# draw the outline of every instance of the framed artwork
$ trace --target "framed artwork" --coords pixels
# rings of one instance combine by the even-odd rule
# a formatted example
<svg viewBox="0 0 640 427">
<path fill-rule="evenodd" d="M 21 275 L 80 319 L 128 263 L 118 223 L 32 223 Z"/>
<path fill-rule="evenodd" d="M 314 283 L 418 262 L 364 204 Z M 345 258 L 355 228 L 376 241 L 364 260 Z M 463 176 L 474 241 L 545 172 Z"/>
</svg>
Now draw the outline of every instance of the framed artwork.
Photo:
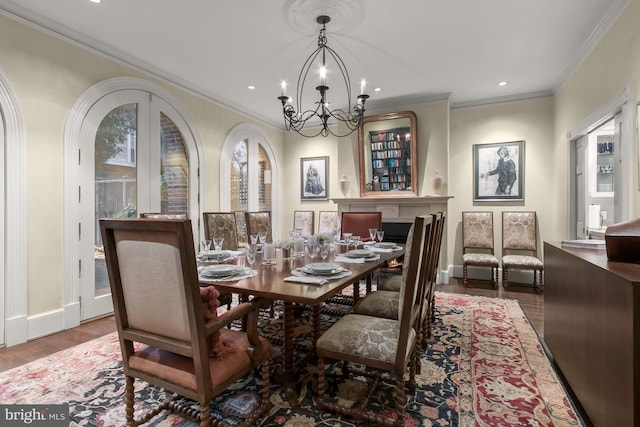
<svg viewBox="0 0 640 427">
<path fill-rule="evenodd" d="M 473 153 L 474 201 L 524 201 L 524 195 L 524 140 L 499 143 L 481 144 L 473 144 Z"/>
<path fill-rule="evenodd" d="M 329 195 L 328 182 L 328 174 L 329 156 L 319 157 L 301 158 L 301 200 L 316 199 L 328 199 Z"/>
</svg>

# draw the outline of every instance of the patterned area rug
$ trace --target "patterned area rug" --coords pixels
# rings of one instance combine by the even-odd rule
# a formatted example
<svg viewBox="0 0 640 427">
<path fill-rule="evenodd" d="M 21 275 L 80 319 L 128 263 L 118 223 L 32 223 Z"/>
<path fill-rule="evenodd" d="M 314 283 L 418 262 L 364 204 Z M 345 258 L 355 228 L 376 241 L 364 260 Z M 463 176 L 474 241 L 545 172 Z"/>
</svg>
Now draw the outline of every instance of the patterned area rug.
<svg viewBox="0 0 640 427">
<path fill-rule="evenodd" d="M 583 426 L 543 351 L 536 334 L 516 301 L 440 293 L 436 293 L 437 315 L 429 348 L 422 356 L 422 372 L 417 377 L 418 388 L 415 394 L 407 394 L 405 426 Z M 17 404 L 70 403 L 71 426 L 123 426 L 125 418 L 124 403 L 124 382 L 117 334 L 111 334 L 0 374 L 0 403 Z M 296 354 L 301 365 L 297 407 L 292 408 L 279 384 L 272 384 L 271 400 L 273 407 L 269 415 L 258 422 L 259 426 L 347 426 L 364 425 L 348 418 L 326 413 L 317 413 L 314 404 L 316 369 L 304 359 L 310 343 L 308 339 L 299 336 Z M 259 374 L 240 381 L 211 403 L 213 414 L 235 423 L 254 408 L 260 396 Z M 340 376 L 341 366 L 333 365 L 328 368 L 330 383 L 329 394 L 347 404 L 357 405 L 369 390 L 365 380 L 345 380 Z M 153 404 L 166 398 L 167 394 L 161 389 L 137 381 L 136 388 L 137 413 L 146 412 Z M 272 364 L 274 368 L 281 364 L 280 350 L 282 327 L 281 319 L 264 317 L 261 331 L 274 343 Z M 392 383 L 385 383 L 370 404 L 390 419 L 393 413 Z M 198 425 L 179 416 L 164 412 L 147 424 L 153 426 L 194 426 Z M 326 328 L 332 321 L 332 315 L 322 315 L 322 325 Z M 303 325 L 297 332 L 304 332 L 309 329 Z M 305 318 L 308 312 L 302 312 L 299 318 Z"/>
</svg>

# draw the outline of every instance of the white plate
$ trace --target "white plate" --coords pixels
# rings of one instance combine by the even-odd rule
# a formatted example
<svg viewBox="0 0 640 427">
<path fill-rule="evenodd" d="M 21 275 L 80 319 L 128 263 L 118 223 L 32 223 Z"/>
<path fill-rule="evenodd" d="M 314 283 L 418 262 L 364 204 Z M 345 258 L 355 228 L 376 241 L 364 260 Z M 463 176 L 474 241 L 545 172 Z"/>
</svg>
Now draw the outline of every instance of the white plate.
<svg viewBox="0 0 640 427">
<path fill-rule="evenodd" d="M 233 275 L 238 274 L 243 271 L 243 268 L 235 265 L 217 265 L 215 266 L 203 267 L 201 271 L 203 275 L 211 277 L 221 277 Z"/>
<path fill-rule="evenodd" d="M 390 242 L 379 242 L 375 244 L 376 247 L 386 249 L 392 249 L 396 247 L 396 243 Z"/>
<path fill-rule="evenodd" d="M 313 273 L 318 274 L 332 274 L 342 268 L 338 264 L 332 263 L 312 263 L 305 266 L 305 269 Z"/>
<path fill-rule="evenodd" d="M 201 253 L 200 255 L 201 259 L 210 260 L 216 260 L 218 261 L 223 260 L 230 257 L 231 254 L 227 251 L 218 251 L 212 250 L 214 251 L 209 251 Z"/>
<path fill-rule="evenodd" d="M 366 249 L 354 249 L 356 250 L 351 250 L 347 252 L 346 256 L 350 258 L 366 258 L 371 257 L 376 255 L 370 250 Z"/>
</svg>

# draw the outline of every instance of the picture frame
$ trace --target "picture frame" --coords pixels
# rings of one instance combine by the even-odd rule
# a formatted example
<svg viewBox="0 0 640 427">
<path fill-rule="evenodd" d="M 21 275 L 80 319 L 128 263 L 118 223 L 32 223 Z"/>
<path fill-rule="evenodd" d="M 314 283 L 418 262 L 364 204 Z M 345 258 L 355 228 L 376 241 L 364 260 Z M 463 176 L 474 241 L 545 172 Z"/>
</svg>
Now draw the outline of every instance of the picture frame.
<svg viewBox="0 0 640 427">
<path fill-rule="evenodd" d="M 525 140 L 473 145 L 473 175 L 474 201 L 524 201 L 524 168 Z"/>
<path fill-rule="evenodd" d="M 329 197 L 329 185 L 328 181 L 329 171 L 329 156 L 323 156 L 321 157 L 315 157 L 301 158 L 300 168 L 301 200 L 327 200 Z"/>
</svg>

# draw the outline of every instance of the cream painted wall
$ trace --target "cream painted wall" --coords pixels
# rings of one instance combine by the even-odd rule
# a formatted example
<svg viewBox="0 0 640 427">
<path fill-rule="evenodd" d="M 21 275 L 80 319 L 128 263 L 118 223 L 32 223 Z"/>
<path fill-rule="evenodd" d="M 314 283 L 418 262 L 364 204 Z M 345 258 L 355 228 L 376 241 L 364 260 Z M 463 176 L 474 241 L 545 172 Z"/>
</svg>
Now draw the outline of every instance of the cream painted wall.
<svg viewBox="0 0 640 427">
<path fill-rule="evenodd" d="M 540 250 L 543 241 L 551 238 L 552 223 L 556 221 L 557 208 L 549 203 L 550 196 L 557 191 L 558 185 L 553 179 L 553 97 L 547 97 L 531 100 L 455 109 L 451 110 L 451 129 L 450 158 L 451 166 L 449 193 L 455 197 L 449 201 L 449 215 L 447 223 L 448 247 L 448 258 L 450 264 L 462 266 L 461 212 L 467 210 L 494 211 L 494 230 L 496 257 L 501 255 L 501 211 L 506 210 L 528 210 L 537 212 L 539 228 L 538 242 Z M 524 202 L 473 202 L 473 145 L 491 143 L 516 141 L 525 140 L 524 193 Z"/>
<path fill-rule="evenodd" d="M 640 217 L 640 198 L 638 194 L 638 136 L 636 130 L 637 119 L 635 106 L 640 99 L 640 27 L 637 20 L 640 15 L 640 0 L 633 0 L 615 24 L 593 50 L 586 60 L 577 68 L 555 94 L 554 99 L 555 103 L 554 107 L 555 115 L 553 169 L 555 173 L 554 179 L 559 185 L 558 191 L 551 194 L 553 204 L 557 209 L 553 233 L 557 241 L 567 229 L 567 212 L 565 199 L 567 192 L 566 170 L 568 159 L 568 148 L 567 133 L 573 130 L 593 114 L 614 100 L 621 97 L 626 85 L 636 90 L 632 101 L 634 106 L 631 127 L 634 131 L 633 138 L 634 144 L 631 165 L 633 185 L 632 200 L 633 217 Z"/>
<path fill-rule="evenodd" d="M 243 122 L 254 122 L 269 136 L 277 156 L 282 156 L 284 137 L 281 131 L 251 120 L 240 114 L 124 66 L 118 63 L 17 22 L 0 15 L 0 70 L 15 93 L 24 119 L 26 138 L 27 166 L 28 234 L 27 248 L 28 280 L 28 315 L 33 316 L 61 309 L 63 302 L 63 213 L 64 187 L 63 131 L 71 108 L 81 94 L 92 85 L 107 78 L 126 76 L 145 78 L 164 87 L 180 100 L 195 124 L 204 147 L 205 165 L 204 177 L 207 183 L 202 205 L 204 209 L 215 210 L 219 204 L 219 184 L 217 180 L 219 167 L 220 149 L 228 132 L 237 124 Z"/>
</svg>

